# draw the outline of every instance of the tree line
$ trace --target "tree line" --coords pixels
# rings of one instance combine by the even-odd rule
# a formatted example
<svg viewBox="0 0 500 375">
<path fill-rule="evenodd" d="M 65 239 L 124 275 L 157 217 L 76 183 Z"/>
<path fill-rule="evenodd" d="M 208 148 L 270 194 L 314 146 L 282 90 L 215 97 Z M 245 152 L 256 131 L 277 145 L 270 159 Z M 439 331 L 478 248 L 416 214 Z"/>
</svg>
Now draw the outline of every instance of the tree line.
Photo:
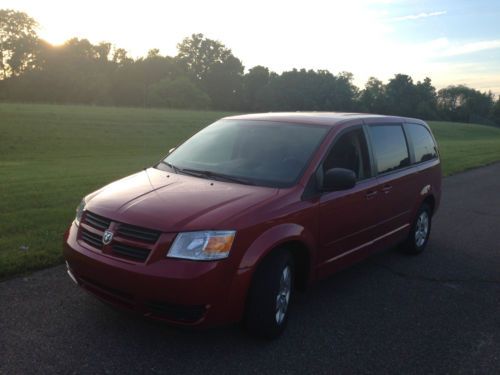
<svg viewBox="0 0 500 375">
<path fill-rule="evenodd" d="M 221 42 L 207 38 L 202 34 L 194 34 L 179 42 L 176 56 L 162 56 L 157 49 L 151 49 L 146 56 L 133 59 L 124 48 L 118 48 L 107 42 L 93 44 L 86 39 L 73 38 L 58 46 L 54 46 L 39 38 L 36 32 L 37 22 L 26 13 L 0 9 L 0 100 L 9 101 L 64 103 L 197 109 L 214 109 L 236 111 L 356 111 L 465 122 L 500 124 L 500 101 L 490 92 L 484 92 L 462 85 L 452 85 L 437 91 L 429 78 L 415 82 L 410 75 L 397 74 L 386 83 L 372 76 L 361 89 L 353 85 L 353 73 L 345 72 L 334 74 L 326 70 L 295 69 L 278 74 L 263 66 L 256 66 L 246 71 L 241 61 Z"/>
</svg>

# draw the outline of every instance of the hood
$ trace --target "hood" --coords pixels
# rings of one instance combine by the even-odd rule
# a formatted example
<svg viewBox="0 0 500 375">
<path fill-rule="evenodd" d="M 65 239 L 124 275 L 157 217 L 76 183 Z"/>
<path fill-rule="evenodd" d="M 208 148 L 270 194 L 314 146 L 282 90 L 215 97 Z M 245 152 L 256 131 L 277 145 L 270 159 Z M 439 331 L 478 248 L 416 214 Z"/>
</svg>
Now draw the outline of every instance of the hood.
<svg viewBox="0 0 500 375">
<path fill-rule="evenodd" d="M 275 196 L 279 190 L 275 188 L 261 187 L 223 182 L 162 171 L 152 168 L 143 171 L 112 183 L 95 192 L 87 197 L 86 209 L 97 214 L 117 221 L 167 232 L 218 229 L 237 229 L 231 219 L 240 215 L 242 211 L 248 211 L 257 209 Z"/>
</svg>

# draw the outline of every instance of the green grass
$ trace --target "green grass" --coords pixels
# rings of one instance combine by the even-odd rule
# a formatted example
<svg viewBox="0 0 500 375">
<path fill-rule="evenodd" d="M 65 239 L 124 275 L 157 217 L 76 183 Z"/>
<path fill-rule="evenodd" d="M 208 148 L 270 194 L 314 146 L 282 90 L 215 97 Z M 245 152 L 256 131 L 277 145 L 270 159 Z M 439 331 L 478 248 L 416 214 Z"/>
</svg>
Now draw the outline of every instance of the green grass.
<svg viewBox="0 0 500 375">
<path fill-rule="evenodd" d="M 201 111 L 160 110 L 74 106 L 12 104 L 0 104 L 0 279 L 62 262 L 61 249 L 63 232 L 74 216 L 75 208 L 84 195 L 111 181 L 151 165 L 182 140 L 226 113 Z M 476 125 L 437 122 L 431 124 L 440 147 L 445 175 L 500 160 L 500 129 Z"/>
<path fill-rule="evenodd" d="M 75 208 L 83 196 L 107 183 L 151 165 L 157 161 L 179 142 L 215 120 L 228 114 L 222 112 L 166 110 L 153 110 L 80 106 L 0 104 L 0 279 L 16 274 L 41 268 L 61 262 L 62 234 L 74 216 Z M 21 246 L 29 246 L 28 250 L 21 250 Z"/>
<path fill-rule="evenodd" d="M 471 124 L 444 122 L 429 122 L 439 147 L 442 161 L 443 171 L 444 175 L 449 175 L 472 168 L 492 163 L 500 160 L 500 128 Z"/>
</svg>

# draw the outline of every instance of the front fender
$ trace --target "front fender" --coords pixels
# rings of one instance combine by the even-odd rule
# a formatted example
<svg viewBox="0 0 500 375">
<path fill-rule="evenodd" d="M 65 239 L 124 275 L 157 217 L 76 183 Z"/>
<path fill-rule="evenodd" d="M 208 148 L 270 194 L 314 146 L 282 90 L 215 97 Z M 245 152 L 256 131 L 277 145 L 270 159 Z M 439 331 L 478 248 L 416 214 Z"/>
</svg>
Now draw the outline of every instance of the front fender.
<svg viewBox="0 0 500 375">
<path fill-rule="evenodd" d="M 301 242 L 308 250 L 311 269 L 315 263 L 315 253 L 311 250 L 316 248 L 313 234 L 301 225 L 293 223 L 282 223 L 268 229 L 257 238 L 246 251 L 240 263 L 239 269 L 254 267 L 273 249 L 287 242 L 294 241 Z"/>
</svg>

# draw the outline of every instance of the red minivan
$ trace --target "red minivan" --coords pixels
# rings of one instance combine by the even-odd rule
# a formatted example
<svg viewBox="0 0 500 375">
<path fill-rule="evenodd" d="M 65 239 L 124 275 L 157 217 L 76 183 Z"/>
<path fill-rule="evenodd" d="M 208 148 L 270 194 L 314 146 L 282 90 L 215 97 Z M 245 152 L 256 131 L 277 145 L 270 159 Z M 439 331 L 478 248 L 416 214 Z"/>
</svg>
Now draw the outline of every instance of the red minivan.
<svg viewBox="0 0 500 375">
<path fill-rule="evenodd" d="M 287 325 L 290 301 L 296 288 L 302 288 L 380 250 L 397 245 L 406 253 L 417 254 L 425 249 L 430 233 L 431 220 L 439 205 L 441 192 L 441 167 L 436 143 L 427 124 L 417 119 L 353 113 L 271 113 L 228 117 L 211 124 L 171 151 L 167 157 L 154 166 L 112 183 L 86 196 L 77 209 L 76 217 L 64 236 L 64 253 L 70 277 L 79 285 L 106 302 L 138 312 L 143 315 L 176 324 L 197 326 L 242 321 L 251 333 L 266 337 L 277 337 Z"/>
</svg>

